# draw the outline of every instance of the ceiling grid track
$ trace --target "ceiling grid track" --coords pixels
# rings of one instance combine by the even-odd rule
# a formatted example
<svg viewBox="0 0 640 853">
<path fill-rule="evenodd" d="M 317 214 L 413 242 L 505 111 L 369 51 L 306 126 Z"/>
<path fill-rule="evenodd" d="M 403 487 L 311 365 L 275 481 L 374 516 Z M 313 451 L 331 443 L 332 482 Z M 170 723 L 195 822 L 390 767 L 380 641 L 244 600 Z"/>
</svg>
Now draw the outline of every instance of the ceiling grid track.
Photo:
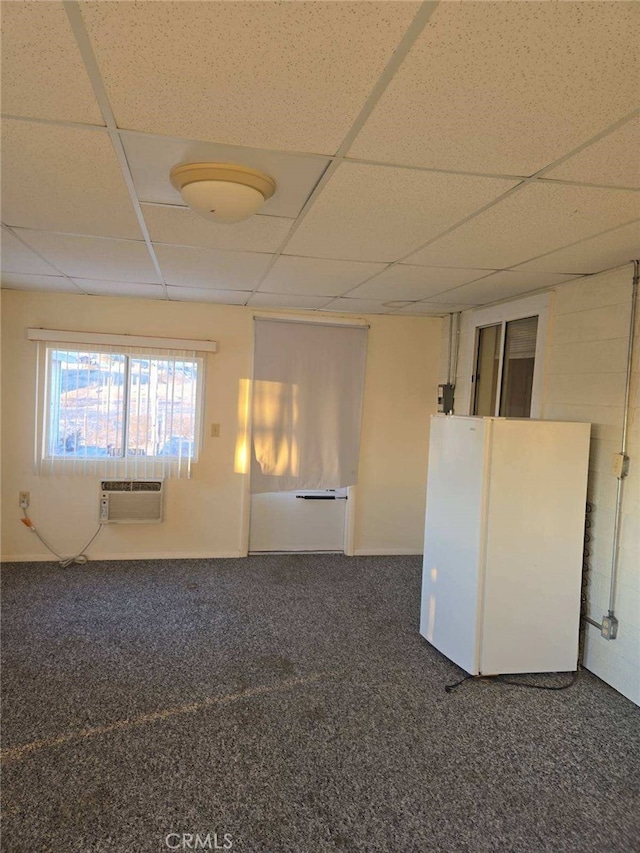
<svg viewBox="0 0 640 853">
<path fill-rule="evenodd" d="M 15 229 L 3 223 L 0 226 L 11 235 L 46 264 L 56 271 L 50 275 L 53 277 L 61 277 L 65 279 L 76 289 L 83 295 L 88 295 L 86 291 L 70 276 L 62 271 L 52 262 L 47 259 L 38 251 L 29 245 Z"/>
<path fill-rule="evenodd" d="M 266 270 L 256 285 L 247 301 L 257 292 L 313 205 L 325 186 L 339 166 L 344 161 L 346 153 L 375 107 L 400 66 L 429 21 L 439 2 L 424 2 L 392 55 L 362 108 L 329 164 L 321 176 L 281 245 L 274 255 Z M 326 304 L 334 299 L 330 298 Z"/>
<path fill-rule="evenodd" d="M 135 218 L 125 213 L 130 220 L 128 233 L 141 236 L 110 236 L 110 231 L 97 236 L 84 229 L 83 218 L 34 219 L 33 224 L 14 225 L 14 219 L 8 216 L 1 227 L 52 271 L 50 277 L 44 272 L 40 280 L 41 287 L 54 289 L 62 278 L 76 291 L 87 295 L 92 292 L 91 283 L 116 281 L 115 278 L 101 278 L 100 273 L 108 275 L 104 263 L 99 260 L 93 276 L 86 276 L 87 282 L 71 268 L 67 274 L 58 269 L 60 263 L 64 267 L 64 255 L 54 256 L 54 261 L 47 260 L 46 240 L 41 236 L 47 234 L 89 239 L 96 241 L 113 240 L 116 255 L 120 244 L 125 260 L 128 252 L 145 256 L 144 266 L 149 266 L 146 280 L 132 268 L 130 279 L 123 279 L 123 284 L 140 285 L 141 290 L 151 287 L 151 279 L 156 279 L 154 297 L 163 295 L 166 300 L 202 299 L 218 290 L 228 298 L 224 289 L 235 290 L 240 301 L 231 304 L 250 304 L 253 299 L 280 311 L 289 295 L 294 304 L 297 296 L 300 303 L 296 309 L 304 310 L 305 303 L 315 307 L 305 309 L 311 311 L 340 311 L 343 305 L 346 313 L 360 309 L 361 313 L 376 312 L 406 316 L 423 313 L 419 306 L 429 304 L 425 311 L 435 310 L 437 303 L 449 308 L 460 307 L 454 294 L 460 290 L 463 302 L 465 293 L 473 299 L 476 294 L 480 300 L 494 297 L 478 304 L 487 305 L 547 290 L 555 285 L 547 284 L 554 277 L 575 279 L 600 273 L 590 256 L 594 252 L 603 264 L 617 262 L 633 240 L 633 226 L 640 222 L 633 207 L 634 196 L 640 193 L 640 188 L 633 185 L 634 179 L 628 166 L 617 168 L 615 157 L 612 158 L 614 167 L 597 168 L 610 148 L 619 158 L 623 166 L 622 155 L 628 156 L 635 127 L 630 124 L 640 116 L 640 109 L 629 110 L 635 104 L 633 98 L 620 99 L 620 109 L 603 109 L 601 122 L 592 121 L 583 128 L 583 133 L 565 134 L 567 146 L 580 138 L 583 140 L 568 151 L 558 145 L 535 151 L 535 156 L 524 160 L 516 157 L 482 159 L 466 156 L 463 146 L 462 156 L 445 156 L 438 160 L 437 156 L 427 155 L 426 138 L 417 134 L 411 156 L 404 156 L 405 150 L 379 141 L 384 139 L 383 125 L 378 143 L 367 145 L 367 134 L 380 116 L 384 116 L 389 101 L 396 102 L 397 91 L 388 87 L 400 79 L 415 86 L 421 77 L 410 78 L 418 70 L 432 66 L 420 65 L 420 51 L 434 48 L 433 33 L 437 42 L 444 21 L 446 30 L 448 3 L 423 1 L 416 10 L 410 8 L 388 43 L 387 62 L 380 72 L 380 63 L 344 116 L 344 124 L 326 145 L 315 145 L 313 136 L 301 137 L 298 148 L 312 151 L 291 151 L 278 146 L 296 143 L 281 135 L 271 136 L 272 148 L 261 148 L 257 144 L 263 136 L 239 135 L 240 142 L 216 140 L 224 137 L 224 132 L 210 133 L 211 138 L 198 139 L 192 128 L 163 123 L 140 123 L 146 130 L 128 129 L 117 125 L 114 108 L 118 111 L 119 116 L 127 111 L 119 106 L 117 89 L 110 90 L 114 106 L 112 107 L 106 84 L 112 85 L 106 69 L 98 64 L 98 56 L 103 64 L 103 45 L 92 29 L 92 20 L 80 0 L 61 0 L 74 39 L 68 38 L 69 49 L 77 45 L 99 111 L 61 111 L 67 118 L 46 117 L 47 111 L 30 117 L 20 114 L 24 104 L 15 98 L 9 110 L 1 116 L 16 123 L 31 123 L 42 127 L 68 128 L 70 138 L 76 130 L 91 130 L 99 134 L 108 134 L 116 160 L 110 155 L 114 175 L 121 174 L 127 193 L 121 191 L 120 210 L 123 211 L 131 203 Z M 166 163 L 163 163 L 164 152 L 193 150 L 197 145 L 236 149 L 238 162 L 242 162 L 243 152 L 249 160 L 262 154 L 286 162 L 286 157 L 298 165 L 303 158 L 315 163 L 306 182 L 299 185 L 305 190 L 298 195 L 294 208 L 270 208 L 267 214 L 256 216 L 256 230 L 247 234 L 273 233 L 270 242 L 255 242 L 252 236 L 236 240 L 212 232 L 211 236 L 192 228 L 193 236 L 187 229 L 186 214 L 171 213 L 171 211 L 188 211 L 189 207 L 176 201 L 171 203 L 172 193 L 162 189 Z M 513 184 L 498 196 L 474 210 L 471 200 L 455 209 L 456 215 L 467 214 L 443 229 L 447 221 L 443 216 L 428 218 L 429 193 L 425 189 L 424 206 L 413 207 L 413 223 L 421 223 L 420 211 L 424 211 L 424 223 L 404 242 L 398 237 L 399 217 L 384 227 L 392 236 L 388 244 L 371 243 L 367 251 L 349 240 L 359 236 L 355 225 L 351 236 L 348 221 L 341 222 L 348 235 L 343 241 L 337 235 L 344 232 L 343 228 L 323 230 L 323 217 L 336 212 L 335 200 L 328 205 L 335 185 L 341 185 L 352 173 L 348 171 L 350 164 L 376 168 L 371 172 L 371 181 L 384 170 L 401 170 L 414 173 L 453 176 L 451 183 L 453 187 L 464 186 L 463 178 L 479 178 Z M 349 289 L 335 290 L 332 296 L 323 295 L 332 288 L 318 286 L 313 288 L 313 274 L 317 268 L 318 284 L 331 280 L 331 272 L 321 272 L 323 261 L 333 261 L 346 267 L 344 286 Z M 529 236 L 516 242 L 509 251 L 505 240 L 516 235 L 515 227 L 507 223 L 508 213 L 520 212 L 521 229 L 526 229 L 528 222 L 534 231 L 522 231 Z M 309 265 L 309 282 L 302 281 L 305 273 L 300 273 L 300 282 L 296 287 L 289 287 L 286 270 L 296 269 L 294 262 L 287 259 L 299 258 L 301 271 L 308 269 L 301 260 L 316 262 L 316 266 Z M 157 161 L 162 167 L 155 166 L 153 180 L 144 185 L 141 171 L 146 161 L 141 159 L 148 152 L 158 152 Z M 169 249 L 173 247 L 183 253 L 184 277 L 174 279 L 169 263 Z M 532 167 L 563 150 L 564 154 L 531 174 L 513 175 L 498 171 L 504 165 L 510 172 L 527 166 Z M 525 192 L 526 195 L 485 218 L 482 216 L 528 186 L 547 187 L 547 190 Z M 476 277 L 456 284 L 456 274 L 438 275 L 437 270 L 469 270 Z M 506 277 L 468 291 L 463 289 L 496 274 L 513 273 L 510 285 Z M 487 237 L 489 226 L 494 227 L 497 222 L 506 225 L 502 242 Z M 292 175 L 288 178 L 284 166 L 280 177 L 274 166 L 274 179 L 289 193 L 289 184 L 296 180 Z M 241 272 L 236 276 L 235 263 L 241 271 L 241 255 L 251 256 L 255 274 Z M 415 124 L 421 134 L 429 133 L 429 116 L 433 114 L 427 107 L 421 123 Z M 411 183 L 411 174 L 404 178 L 391 174 L 387 180 L 400 186 Z M 571 214 L 575 211 L 578 222 L 565 233 L 555 229 L 561 229 L 563 221 L 571 221 Z M 412 239 L 419 239 L 426 231 L 436 235 L 406 251 Z M 404 125 L 396 121 L 390 138 L 402 139 Z M 533 282 L 531 291 L 516 293 L 517 288 L 529 285 L 524 273 L 530 273 Z M 317 203 L 341 165 L 346 164 L 318 206 Z M 544 227 L 547 201 L 555 219 Z M 357 173 L 351 182 L 351 192 L 356 195 L 360 186 Z M 15 129 L 16 139 L 28 138 L 28 128 Z M 588 149 L 611 136 L 611 141 L 599 146 L 592 156 Z M 386 274 L 389 277 L 362 291 L 362 287 Z M 137 113 L 129 112 L 128 124 L 138 124 Z M 556 246 L 556 234 L 573 241 Z M 111 250 L 96 248 L 95 255 L 107 257 Z M 559 203 L 555 210 L 556 199 L 575 201 L 571 207 Z M 586 151 L 587 155 L 565 167 L 562 165 Z M 437 165 L 411 164 L 410 159 L 420 159 Z M 367 220 L 361 204 L 359 212 L 365 231 Z M 348 60 L 342 73 L 356 72 Z M 611 84 L 607 93 L 610 101 L 616 96 Z M 430 293 L 446 281 L 451 280 L 445 289 Z M 193 263 L 184 251 L 191 248 L 194 252 Z M 347 156 L 351 148 L 365 156 Z M 634 217 L 621 224 L 610 224 L 625 217 Z M 171 136 L 171 128 L 188 136 Z M 429 25 L 436 10 L 440 9 L 436 22 Z M 193 293 L 180 295 L 180 288 L 188 288 Z M 566 254 L 559 254 L 574 247 L 585 247 Z M 478 197 L 477 202 L 485 202 L 488 192 Z M 621 232 L 597 243 L 588 242 Z M 315 234 L 316 224 L 319 233 L 314 239 L 307 239 L 308 235 Z M 411 259 L 426 249 L 422 257 L 413 262 Z M 317 153 L 325 148 L 335 152 L 331 154 Z M 424 186 L 428 189 L 433 184 L 425 177 Z M 355 43 L 350 37 L 348 47 L 353 51 Z M 169 280 L 168 284 L 161 266 L 161 258 Z M 381 227 L 379 220 L 372 221 L 372 227 Z M 588 233 L 589 228 L 600 228 L 597 233 Z M 533 263 L 548 257 L 551 259 L 541 264 Z M 603 217 L 596 216 L 601 203 Z M 478 219 L 478 223 L 468 228 L 463 227 Z M 368 273 L 368 277 L 355 281 L 358 276 Z M 258 220 L 281 220 L 267 224 Z M 425 270 L 421 279 L 416 268 Z M 303 232 L 295 236 L 305 220 Z M 15 246 L 16 258 L 23 257 Z M 500 296 L 505 290 L 515 295 Z M 357 264 L 369 264 L 358 271 Z M 300 173 L 304 174 L 305 165 L 300 164 Z M 523 259 L 531 249 L 535 254 Z M 40 223 L 51 221 L 52 228 Z M 298 250 L 287 253 L 287 246 Z M 105 145 L 103 140 L 96 140 L 95 144 Z M 216 255 L 227 256 L 218 262 Z M 572 268 L 583 272 L 565 272 Z M 84 123 L 83 114 L 91 117 Z M 204 275 L 197 269 L 200 262 Z M 449 60 L 441 67 L 449 68 Z M 425 138 L 425 147 L 418 142 Z M 335 241 L 328 236 L 335 232 Z M 407 102 L 413 110 L 414 101 Z M 450 236 L 461 228 L 459 235 Z M 479 303 L 469 303 L 468 309 Z M 560 177 L 553 177 L 557 169 Z M 202 253 L 199 261 L 195 253 Z M 365 142 L 361 143 L 363 129 Z M 522 268 L 532 264 L 533 269 Z M 421 84 L 428 85 L 425 77 Z M 30 110 L 25 101 L 25 111 Z M 433 89 L 437 90 L 437 78 Z M 261 262 L 256 256 L 264 256 Z M 36 275 L 36 273 L 24 273 L 24 275 Z M 400 298 L 402 294 L 412 298 Z M 141 249 L 144 242 L 146 253 Z M 153 271 L 147 261 L 151 260 Z M 232 256 L 238 254 L 237 262 Z M 435 95 L 435 104 L 440 103 Z M 40 269 L 32 264 L 31 269 Z"/>
<path fill-rule="evenodd" d="M 635 218 L 627 222 L 604 230 L 596 234 L 585 237 L 563 246 L 562 250 L 573 247 L 613 232 L 619 229 L 624 228 L 637 223 L 640 224 L 640 219 Z M 508 270 L 515 270 L 522 265 L 548 256 L 555 253 L 559 249 L 555 249 L 527 259 L 504 269 Z M 583 274 L 575 274 L 577 277 L 581 275 L 588 276 L 592 273 L 587 273 Z M 602 270 L 603 273 L 608 270 Z"/>
<path fill-rule="evenodd" d="M 451 295 L 453 304 L 455 301 L 455 289 L 483 280 L 496 272 L 505 271 L 519 272 L 518 267 L 555 253 L 558 249 L 554 249 L 523 261 L 515 265 L 494 270 L 490 270 L 484 275 L 458 286 L 458 287 L 432 294 L 428 298 L 417 300 L 406 300 L 410 302 L 417 302 L 428 303 L 434 299 L 445 295 Z M 598 233 L 565 245 L 561 249 L 568 249 L 609 233 L 636 223 L 640 224 L 640 219 L 634 219 L 621 225 L 617 225 Z M 596 273 L 565 273 L 573 276 L 577 279 L 607 272 L 620 267 L 617 265 L 609 269 L 600 270 Z M 522 298 L 529 295 L 534 291 L 527 292 L 488 304 L 499 304 L 503 302 Z M 554 288 L 554 284 L 546 288 L 536 288 L 535 292 L 546 292 Z M 402 307 L 390 313 L 395 314 L 401 313 Z M 476 307 L 469 304 L 469 308 Z M 424 269 L 430 269 L 426 265 Z"/>
<path fill-rule="evenodd" d="M 82 16 L 80 8 L 75 0 L 62 0 L 66 12 L 84 64 L 109 133 L 135 213 L 137 220 L 154 267 L 164 290 L 165 298 L 169 299 L 166 281 L 155 252 L 144 218 L 129 165 L 112 109 L 109 102 L 97 61 Z"/>
<path fill-rule="evenodd" d="M 325 154 L 309 151 L 298 151 L 255 147 L 233 143 L 235 149 L 248 152 L 262 152 L 270 154 L 281 154 L 294 158 L 298 157 L 332 161 L 337 159 L 349 163 L 437 174 L 512 180 L 516 181 L 535 180 L 546 183 L 554 183 L 594 188 L 640 192 L 637 187 L 544 177 L 544 172 L 561 164 L 568 159 L 626 125 L 640 114 L 639 110 L 635 110 L 554 162 L 531 176 L 517 174 L 458 169 L 449 169 L 389 160 L 380 160 L 361 157 L 340 156 L 336 154 Z M 163 141 L 169 140 L 187 144 L 196 141 L 190 138 L 172 136 L 146 131 L 116 127 L 114 129 L 104 126 L 66 120 L 47 119 L 10 113 L 0 113 L 0 117 L 3 119 L 75 129 L 88 130 L 109 134 L 115 132 L 121 137 L 138 137 Z M 143 201 L 144 204 L 185 209 L 185 204 L 148 201 Z"/>
<path fill-rule="evenodd" d="M 640 110 L 635 110 L 596 135 L 530 176 L 522 179 L 520 183 L 462 219 L 419 246 L 414 248 L 402 257 L 392 262 L 383 270 L 376 273 L 342 295 L 348 298 L 348 294 L 363 284 L 367 283 L 393 267 L 401 264 L 413 255 L 434 243 L 521 190 L 526 186 L 540 181 L 547 172 L 557 167 L 570 158 L 578 154 L 593 144 L 626 124 L 640 114 Z M 476 281 L 489 276 L 480 276 Z M 586 240 L 598 235 L 590 235 Z M 506 271 L 512 267 L 503 267 Z M 519 263 L 527 263 L 529 259 Z M 572 184 L 574 182 L 562 182 Z"/>
</svg>

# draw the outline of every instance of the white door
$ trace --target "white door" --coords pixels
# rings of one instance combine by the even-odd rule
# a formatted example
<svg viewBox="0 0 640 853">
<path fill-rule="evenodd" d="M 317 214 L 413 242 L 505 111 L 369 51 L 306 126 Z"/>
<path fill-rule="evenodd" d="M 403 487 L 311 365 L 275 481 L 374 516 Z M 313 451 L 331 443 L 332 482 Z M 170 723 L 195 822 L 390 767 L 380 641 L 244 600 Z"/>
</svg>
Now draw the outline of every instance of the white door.
<svg viewBox="0 0 640 853">
<path fill-rule="evenodd" d="M 258 494 L 251 497 L 251 516 L 249 546 L 250 552 L 288 551 L 295 552 L 314 551 L 343 552 L 344 548 L 347 488 L 335 490 L 304 490 Z"/>
<path fill-rule="evenodd" d="M 487 525 L 480 671 L 484 674 L 568 671 L 575 670 L 578 653 L 579 621 L 583 553 L 584 509 L 586 499 L 590 433 L 590 424 L 524 420 L 498 419 L 493 422 L 490 473 L 487 496 L 489 511 Z"/>
<path fill-rule="evenodd" d="M 356 484 L 359 453 L 360 429 L 366 359 L 367 327 L 360 325 L 310 322 L 291 319 L 256 317 L 253 380 L 251 392 L 251 496 L 249 535 L 249 551 L 345 551 L 346 487 Z"/>
</svg>

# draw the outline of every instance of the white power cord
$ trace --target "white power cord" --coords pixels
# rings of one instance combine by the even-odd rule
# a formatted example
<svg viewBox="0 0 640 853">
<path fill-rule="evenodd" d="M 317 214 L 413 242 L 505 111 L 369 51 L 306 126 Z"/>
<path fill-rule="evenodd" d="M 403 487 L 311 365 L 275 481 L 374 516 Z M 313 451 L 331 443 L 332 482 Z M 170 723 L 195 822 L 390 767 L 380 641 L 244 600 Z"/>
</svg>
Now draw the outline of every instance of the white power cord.
<svg viewBox="0 0 640 853">
<path fill-rule="evenodd" d="M 41 543 L 53 554 L 57 557 L 61 568 L 67 568 L 73 564 L 82 565 L 86 564 L 90 559 L 85 552 L 93 542 L 101 531 L 103 524 L 99 524 L 98 528 L 89 541 L 81 550 L 78 554 L 66 558 L 59 554 L 44 538 L 39 532 L 33 522 L 29 517 L 25 509 L 23 509 L 23 516 L 22 523 L 34 533 Z"/>
</svg>

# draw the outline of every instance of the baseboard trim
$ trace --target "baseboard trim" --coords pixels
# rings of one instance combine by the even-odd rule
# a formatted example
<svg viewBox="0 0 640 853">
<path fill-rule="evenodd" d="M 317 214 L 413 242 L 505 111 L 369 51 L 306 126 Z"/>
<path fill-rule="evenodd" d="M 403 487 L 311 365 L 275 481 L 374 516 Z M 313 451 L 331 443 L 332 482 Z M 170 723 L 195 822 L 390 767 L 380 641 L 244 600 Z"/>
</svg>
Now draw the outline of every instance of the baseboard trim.
<svg viewBox="0 0 640 853">
<path fill-rule="evenodd" d="M 90 562 L 102 561 L 161 560 L 184 559 L 244 559 L 248 555 L 240 551 L 230 551 L 228 552 L 135 552 L 113 553 L 99 553 L 90 555 Z M 390 549 L 355 549 L 353 556 L 421 556 L 423 551 L 415 549 L 388 548 Z M 59 562 L 53 556 L 40 554 L 26 555 L 0 555 L 0 563 Z M 267 553 L 294 554 L 298 552 L 269 552 Z M 310 552 L 314 553 L 341 553 L 339 552 Z"/>
<path fill-rule="evenodd" d="M 394 548 L 384 549 L 381 548 L 377 549 L 354 549 L 354 556 L 400 556 L 417 555 L 421 556 L 423 552 L 421 549 L 410 549 Z"/>
<path fill-rule="evenodd" d="M 113 553 L 91 554 L 89 562 L 109 561 L 156 560 L 201 559 L 236 559 L 244 556 L 238 551 L 233 552 L 185 552 L 169 553 L 165 552 Z M 0 562 L 5 563 L 50 562 L 58 562 L 56 558 L 48 555 L 37 554 L 39 555 L 16 555 L 0 556 Z"/>
</svg>

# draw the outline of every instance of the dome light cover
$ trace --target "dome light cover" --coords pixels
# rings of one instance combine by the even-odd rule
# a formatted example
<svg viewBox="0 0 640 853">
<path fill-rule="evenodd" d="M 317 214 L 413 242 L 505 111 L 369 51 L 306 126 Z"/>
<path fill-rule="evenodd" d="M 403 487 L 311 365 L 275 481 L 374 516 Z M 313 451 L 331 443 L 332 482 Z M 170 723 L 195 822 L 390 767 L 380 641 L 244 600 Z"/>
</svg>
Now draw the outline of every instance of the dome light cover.
<svg viewBox="0 0 640 853">
<path fill-rule="evenodd" d="M 243 166 L 215 163 L 196 163 L 179 165 L 171 170 L 171 184 L 181 192 L 183 198 L 188 206 L 201 216 L 219 223 L 235 223 L 248 218 L 258 211 L 266 199 L 270 198 L 276 190 L 275 181 L 270 177 L 256 170 Z"/>
</svg>

